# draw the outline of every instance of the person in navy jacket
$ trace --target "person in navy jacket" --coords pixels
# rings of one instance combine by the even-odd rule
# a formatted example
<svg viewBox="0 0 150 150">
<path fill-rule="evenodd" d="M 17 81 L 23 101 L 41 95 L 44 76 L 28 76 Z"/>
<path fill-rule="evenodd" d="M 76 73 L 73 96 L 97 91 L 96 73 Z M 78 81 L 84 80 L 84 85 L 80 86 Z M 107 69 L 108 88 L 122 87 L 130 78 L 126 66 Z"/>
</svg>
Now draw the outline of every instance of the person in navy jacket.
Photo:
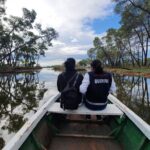
<svg viewBox="0 0 150 150">
<path fill-rule="evenodd" d="M 102 67 L 101 64 L 100 60 L 96 59 L 97 60 L 92 61 L 91 66 L 91 71 L 85 74 L 84 79 L 83 77 L 82 83 L 80 86 L 80 92 L 85 95 L 85 106 L 90 109 L 93 110 L 100 110 L 105 109 L 105 108 L 107 105 L 107 98 L 109 94 L 115 92 L 116 88 L 113 78 L 111 74 L 107 72 L 104 72 Z"/>
</svg>

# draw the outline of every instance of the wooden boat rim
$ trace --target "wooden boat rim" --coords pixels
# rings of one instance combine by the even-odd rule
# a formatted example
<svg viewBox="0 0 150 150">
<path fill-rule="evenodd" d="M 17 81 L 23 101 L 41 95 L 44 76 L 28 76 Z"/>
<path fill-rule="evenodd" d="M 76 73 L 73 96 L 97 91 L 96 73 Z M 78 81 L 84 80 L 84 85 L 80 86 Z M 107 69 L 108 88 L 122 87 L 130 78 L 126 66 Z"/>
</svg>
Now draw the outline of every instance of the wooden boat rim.
<svg viewBox="0 0 150 150">
<path fill-rule="evenodd" d="M 23 144 L 26 139 L 36 126 L 41 119 L 46 113 L 48 110 L 50 105 L 56 101 L 60 96 L 60 94 L 57 94 L 52 97 L 36 112 L 23 126 L 15 135 L 7 144 L 3 149 L 4 150 L 15 150 L 19 149 L 22 144 Z M 126 106 L 120 102 L 117 98 L 110 94 L 109 93 L 108 99 L 114 104 L 121 110 L 125 113 L 128 118 L 141 130 L 146 137 L 150 140 L 150 126 L 138 116 Z"/>
<path fill-rule="evenodd" d="M 18 150 L 22 144 L 23 144 L 26 139 L 36 126 L 38 123 L 46 113 L 48 109 L 48 107 L 60 97 L 60 94 L 58 94 L 53 96 L 36 112 L 23 126 L 15 135 L 7 144 L 3 149 L 4 150 Z"/>
<path fill-rule="evenodd" d="M 119 106 L 117 107 L 121 109 L 119 110 L 122 110 L 129 119 L 135 124 L 146 137 L 150 140 L 150 125 L 147 124 L 149 123 L 147 123 L 136 114 L 134 112 L 121 102 L 114 96 L 110 94 L 109 93 L 108 99 L 113 103 L 117 105 L 115 106 Z"/>
</svg>

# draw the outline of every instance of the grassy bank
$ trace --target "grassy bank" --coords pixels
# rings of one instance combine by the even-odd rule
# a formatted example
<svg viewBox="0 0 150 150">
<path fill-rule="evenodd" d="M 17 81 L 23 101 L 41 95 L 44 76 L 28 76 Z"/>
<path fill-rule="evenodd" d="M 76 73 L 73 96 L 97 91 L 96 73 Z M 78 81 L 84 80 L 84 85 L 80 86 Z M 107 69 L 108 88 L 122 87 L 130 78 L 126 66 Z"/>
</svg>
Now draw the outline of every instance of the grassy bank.
<svg viewBox="0 0 150 150">
<path fill-rule="evenodd" d="M 65 70 L 64 66 L 62 65 L 54 65 L 49 68 L 51 68 L 55 71 L 61 71 L 61 72 Z M 86 71 L 86 67 L 80 66 L 77 65 L 76 68 L 77 71 Z"/>
<path fill-rule="evenodd" d="M 135 76 L 141 76 L 150 78 L 150 68 L 146 67 L 148 68 L 145 67 L 137 68 L 107 68 L 109 67 L 103 69 L 109 72 L 115 73 L 120 75 Z M 56 71 L 64 71 L 64 67 L 61 65 L 55 65 L 50 67 L 52 68 L 52 69 Z M 77 65 L 76 69 L 79 71 L 85 71 L 89 70 L 89 68 Z"/>
<path fill-rule="evenodd" d="M 150 78 L 150 68 L 146 68 L 142 67 L 144 68 L 105 68 L 106 72 L 107 71 L 121 75 L 136 76 L 141 76 Z"/>
<path fill-rule="evenodd" d="M 29 67 L 17 67 L 5 66 L 1 66 L 0 69 L 0 73 L 20 73 L 27 72 L 31 72 L 42 69 L 42 67 L 41 66 Z"/>
</svg>

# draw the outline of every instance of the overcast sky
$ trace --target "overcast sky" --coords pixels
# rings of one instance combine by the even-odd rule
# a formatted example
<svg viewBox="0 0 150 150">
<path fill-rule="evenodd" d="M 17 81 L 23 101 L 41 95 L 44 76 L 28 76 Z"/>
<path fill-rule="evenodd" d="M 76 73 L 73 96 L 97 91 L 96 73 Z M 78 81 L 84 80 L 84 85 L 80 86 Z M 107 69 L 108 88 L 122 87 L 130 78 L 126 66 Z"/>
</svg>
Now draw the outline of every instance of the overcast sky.
<svg viewBox="0 0 150 150">
<path fill-rule="evenodd" d="M 37 17 L 36 22 L 39 22 L 46 27 L 47 26 L 54 27 L 59 34 L 58 39 L 53 42 L 53 46 L 46 52 L 46 57 L 41 59 L 40 64 L 44 65 L 48 65 L 59 63 L 63 61 L 68 57 L 73 57 L 79 60 L 87 57 L 87 50 L 92 47 L 92 42 L 95 36 L 100 36 L 104 35 L 107 30 L 112 27 L 117 29 L 119 26 L 119 17 L 113 12 L 114 4 L 111 0 L 7 0 L 6 5 L 7 9 L 6 10 L 7 14 L 15 15 L 20 17 L 22 14 L 22 8 L 24 7 L 28 9 L 34 9 L 37 13 Z"/>
</svg>

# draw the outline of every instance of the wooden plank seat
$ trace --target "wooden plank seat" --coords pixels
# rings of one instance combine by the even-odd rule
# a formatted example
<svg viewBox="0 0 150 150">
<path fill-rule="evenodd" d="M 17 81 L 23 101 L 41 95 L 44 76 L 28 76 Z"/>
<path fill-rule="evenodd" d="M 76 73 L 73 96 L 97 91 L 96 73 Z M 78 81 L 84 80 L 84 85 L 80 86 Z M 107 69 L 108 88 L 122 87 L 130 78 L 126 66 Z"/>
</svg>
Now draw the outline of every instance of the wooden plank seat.
<svg viewBox="0 0 150 150">
<path fill-rule="evenodd" d="M 77 110 L 64 110 L 61 108 L 60 107 L 60 103 L 55 102 L 55 103 L 52 104 L 48 110 L 48 112 L 56 113 L 67 114 L 72 114 L 87 115 L 109 115 L 114 116 L 118 115 L 116 116 L 120 115 L 119 116 L 123 115 L 123 112 L 114 104 L 107 104 L 107 106 L 104 110 L 100 110 L 96 111 L 90 110 L 83 105 L 79 106 Z"/>
</svg>

